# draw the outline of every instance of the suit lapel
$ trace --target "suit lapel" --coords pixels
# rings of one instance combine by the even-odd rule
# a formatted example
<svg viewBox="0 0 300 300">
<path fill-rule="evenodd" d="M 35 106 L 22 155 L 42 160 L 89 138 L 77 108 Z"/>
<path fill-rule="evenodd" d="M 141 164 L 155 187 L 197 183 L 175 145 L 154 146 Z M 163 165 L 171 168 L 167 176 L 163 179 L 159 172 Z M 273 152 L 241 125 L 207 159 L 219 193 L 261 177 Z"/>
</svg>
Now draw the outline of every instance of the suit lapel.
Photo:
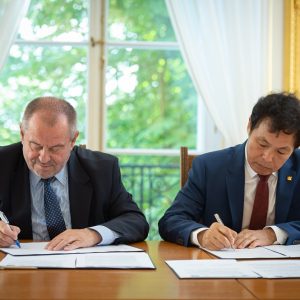
<svg viewBox="0 0 300 300">
<path fill-rule="evenodd" d="M 242 226 L 243 215 L 244 199 L 244 171 L 245 157 L 244 153 L 245 149 L 245 143 L 234 148 L 232 157 L 229 162 L 229 167 L 226 176 L 227 193 L 227 197 L 229 200 L 229 205 L 232 218 L 232 229 L 238 232 L 241 230 Z"/>
<path fill-rule="evenodd" d="M 292 169 L 292 162 L 290 158 L 278 172 L 278 180 L 276 193 L 276 197 L 275 224 L 278 223 L 286 222 L 289 211 L 291 204 L 293 192 L 296 184 L 295 176 L 296 178 L 296 171 Z"/>
<path fill-rule="evenodd" d="M 92 194 L 92 187 L 89 176 L 81 166 L 77 156 L 78 155 L 76 150 L 72 150 L 70 158 L 68 164 L 68 172 L 69 190 L 70 208 L 72 228 L 84 228 L 90 225 L 89 219 L 91 206 Z"/>
</svg>

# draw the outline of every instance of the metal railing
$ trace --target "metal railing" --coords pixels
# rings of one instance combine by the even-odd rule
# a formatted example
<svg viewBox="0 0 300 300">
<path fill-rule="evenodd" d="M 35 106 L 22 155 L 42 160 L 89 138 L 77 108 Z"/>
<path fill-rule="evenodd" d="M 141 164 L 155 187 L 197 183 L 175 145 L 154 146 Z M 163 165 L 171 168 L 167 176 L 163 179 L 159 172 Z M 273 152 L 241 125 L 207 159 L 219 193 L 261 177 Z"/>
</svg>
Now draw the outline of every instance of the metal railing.
<svg viewBox="0 0 300 300">
<path fill-rule="evenodd" d="M 157 223 L 160 218 L 168 207 L 169 207 L 176 195 L 179 189 L 179 166 L 174 164 L 164 165 L 125 164 L 121 165 L 122 179 L 127 190 L 132 194 L 135 201 L 144 213 L 150 225 L 150 230 L 148 240 L 160 239 L 157 228 Z"/>
</svg>

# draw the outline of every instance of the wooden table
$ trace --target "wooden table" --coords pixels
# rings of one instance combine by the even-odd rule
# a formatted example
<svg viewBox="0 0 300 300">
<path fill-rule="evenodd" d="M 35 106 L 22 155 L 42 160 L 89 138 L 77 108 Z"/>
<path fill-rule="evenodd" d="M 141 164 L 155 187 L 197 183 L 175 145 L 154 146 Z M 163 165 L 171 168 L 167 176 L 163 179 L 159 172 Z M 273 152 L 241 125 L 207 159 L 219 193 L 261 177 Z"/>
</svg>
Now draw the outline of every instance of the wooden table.
<svg viewBox="0 0 300 300">
<path fill-rule="evenodd" d="M 286 300 L 294 299 L 295 300 L 300 300 L 300 279 L 243 279 L 239 279 L 238 282 L 244 286 L 248 290 L 258 299 L 262 299 L 267 300 L 267 299 Z"/>
<path fill-rule="evenodd" d="M 94 299 L 125 299 L 129 300 L 140 299 L 148 300 L 165 299 L 300 299 L 300 280 L 276 280 L 254 279 L 250 280 L 222 279 L 179 279 L 163 261 L 167 259 L 197 259 L 212 258 L 208 254 L 196 248 L 189 248 L 161 241 L 150 241 L 131 245 L 142 248 L 147 251 L 156 267 L 156 270 L 67 270 L 63 269 L 17 270 L 0 270 L 0 299 L 79 299 L 83 300 Z M 4 254 L 0 254 L 0 259 L 4 258 Z"/>
</svg>

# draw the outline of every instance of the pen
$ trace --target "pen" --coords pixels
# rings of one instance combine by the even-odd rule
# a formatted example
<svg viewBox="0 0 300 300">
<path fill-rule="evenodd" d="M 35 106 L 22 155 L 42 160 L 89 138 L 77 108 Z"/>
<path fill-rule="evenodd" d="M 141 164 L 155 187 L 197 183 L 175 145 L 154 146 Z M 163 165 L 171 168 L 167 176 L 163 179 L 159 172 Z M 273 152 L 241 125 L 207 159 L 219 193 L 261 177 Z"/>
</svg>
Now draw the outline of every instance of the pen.
<svg viewBox="0 0 300 300">
<path fill-rule="evenodd" d="M 217 222 L 222 225 L 224 226 L 224 224 L 222 220 L 219 215 L 220 214 L 215 213 L 214 216 Z M 231 249 L 234 249 L 232 245 L 230 245 Z"/>
<path fill-rule="evenodd" d="M 217 222 L 221 224 L 221 225 L 225 225 L 224 224 L 220 217 L 216 212 L 214 215 L 214 216 Z"/>
<path fill-rule="evenodd" d="M 1 210 L 0 213 L 0 219 L 9 226 L 12 231 L 11 225 L 10 227 L 9 222 L 7 218 L 3 212 Z M 15 240 L 15 244 L 16 244 L 18 248 L 21 248 L 20 242 L 17 240 Z"/>
</svg>

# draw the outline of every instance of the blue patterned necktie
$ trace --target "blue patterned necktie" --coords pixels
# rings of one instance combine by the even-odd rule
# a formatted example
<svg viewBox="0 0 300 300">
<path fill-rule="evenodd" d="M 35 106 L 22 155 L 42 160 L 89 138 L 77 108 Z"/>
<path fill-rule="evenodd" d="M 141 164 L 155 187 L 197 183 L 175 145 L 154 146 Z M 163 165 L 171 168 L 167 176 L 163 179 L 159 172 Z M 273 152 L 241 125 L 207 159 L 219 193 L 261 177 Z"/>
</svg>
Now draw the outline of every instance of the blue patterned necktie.
<svg viewBox="0 0 300 300">
<path fill-rule="evenodd" d="M 66 230 L 66 228 L 65 224 L 59 204 L 57 197 L 50 184 L 51 182 L 55 180 L 55 176 L 47 179 L 42 179 L 42 180 L 44 184 L 44 206 L 47 229 L 49 234 L 50 239 L 52 239 L 56 236 L 62 232 Z"/>
</svg>

